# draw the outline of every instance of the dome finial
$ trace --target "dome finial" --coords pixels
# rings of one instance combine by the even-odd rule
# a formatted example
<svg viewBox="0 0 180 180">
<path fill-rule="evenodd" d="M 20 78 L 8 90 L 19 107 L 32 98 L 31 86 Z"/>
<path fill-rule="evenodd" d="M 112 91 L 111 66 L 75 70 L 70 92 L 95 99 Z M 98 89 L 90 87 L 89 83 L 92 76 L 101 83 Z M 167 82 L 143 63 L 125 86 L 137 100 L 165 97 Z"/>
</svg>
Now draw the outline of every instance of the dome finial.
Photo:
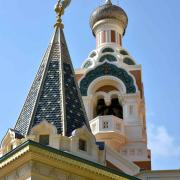
<svg viewBox="0 0 180 180">
<path fill-rule="evenodd" d="M 56 25 L 55 23 L 54 27 L 59 27 L 64 28 L 64 26 L 62 22 L 62 16 L 64 15 L 64 11 L 69 5 L 71 1 L 72 0 L 58 0 L 57 4 L 55 6 L 55 11 L 57 15 L 56 18 L 57 18 Z"/>
<path fill-rule="evenodd" d="M 112 4 L 111 0 L 106 0 L 105 3 L 106 4 L 112 5 Z"/>
</svg>

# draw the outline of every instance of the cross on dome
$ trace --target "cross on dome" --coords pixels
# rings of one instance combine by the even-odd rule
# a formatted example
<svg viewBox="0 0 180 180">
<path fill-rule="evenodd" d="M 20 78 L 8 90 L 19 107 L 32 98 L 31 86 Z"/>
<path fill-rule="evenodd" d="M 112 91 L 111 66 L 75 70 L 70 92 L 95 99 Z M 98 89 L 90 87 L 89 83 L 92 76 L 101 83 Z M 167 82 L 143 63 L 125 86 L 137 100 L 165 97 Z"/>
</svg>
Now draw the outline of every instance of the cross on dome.
<svg viewBox="0 0 180 180">
<path fill-rule="evenodd" d="M 112 4 L 111 0 L 106 0 L 105 3 L 106 4 Z"/>
<path fill-rule="evenodd" d="M 58 0 L 57 4 L 55 6 L 55 11 L 57 15 L 56 18 L 57 18 L 56 25 L 55 23 L 54 27 L 59 27 L 63 28 L 64 26 L 62 22 L 61 16 L 62 17 L 64 14 L 64 10 L 70 5 L 71 1 L 72 0 Z"/>
</svg>

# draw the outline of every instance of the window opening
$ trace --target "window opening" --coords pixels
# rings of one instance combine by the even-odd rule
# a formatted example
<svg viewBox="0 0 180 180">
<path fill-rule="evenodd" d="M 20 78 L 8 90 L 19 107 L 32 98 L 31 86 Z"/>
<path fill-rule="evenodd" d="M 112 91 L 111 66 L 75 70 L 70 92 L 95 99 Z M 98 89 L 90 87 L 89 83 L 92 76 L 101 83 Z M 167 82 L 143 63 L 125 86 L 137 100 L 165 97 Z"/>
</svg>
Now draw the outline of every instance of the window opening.
<svg viewBox="0 0 180 180">
<path fill-rule="evenodd" d="M 113 99 L 111 101 L 111 105 L 109 106 L 106 105 L 104 99 L 99 99 L 97 104 L 96 111 L 97 116 L 100 116 L 113 115 L 122 119 L 123 119 L 123 109 L 120 103 L 119 102 L 118 98 Z"/>
<path fill-rule="evenodd" d="M 79 139 L 79 150 L 83 151 L 87 151 L 87 142 L 85 140 Z"/>
<path fill-rule="evenodd" d="M 49 145 L 49 135 L 40 135 L 39 138 L 39 143 L 43 145 L 47 145 L 45 146 Z"/>
<path fill-rule="evenodd" d="M 111 33 L 111 42 L 115 42 L 114 43 L 116 42 L 116 38 L 115 31 L 112 30 Z"/>
<path fill-rule="evenodd" d="M 108 129 L 109 127 L 109 122 L 108 121 L 104 121 L 103 124 L 103 129 Z"/>
</svg>

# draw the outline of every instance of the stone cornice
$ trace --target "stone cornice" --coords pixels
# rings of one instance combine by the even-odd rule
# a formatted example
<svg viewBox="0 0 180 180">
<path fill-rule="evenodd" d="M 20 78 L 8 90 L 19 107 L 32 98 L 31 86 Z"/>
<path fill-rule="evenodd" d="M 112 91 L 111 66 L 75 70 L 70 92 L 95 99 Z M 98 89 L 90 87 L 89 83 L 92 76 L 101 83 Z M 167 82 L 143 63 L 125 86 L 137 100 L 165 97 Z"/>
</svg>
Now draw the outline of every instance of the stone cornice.
<svg viewBox="0 0 180 180">
<path fill-rule="evenodd" d="M 117 159 L 122 163 L 119 164 L 123 164 L 129 168 L 134 172 L 134 174 L 140 171 L 140 169 L 137 165 L 132 162 L 129 161 L 119 154 L 118 152 L 114 151 L 111 147 L 107 146 L 106 145 L 106 149 L 109 154 Z"/>
<path fill-rule="evenodd" d="M 21 144 L 25 146 L 21 146 L 21 145 L 12 151 L 6 154 L 1 158 L 0 159 L 0 170 L 4 167 L 8 165 L 10 163 L 23 155 L 28 152 L 29 152 L 30 148 L 30 145 L 29 147 L 26 141 L 24 144 Z"/>
<path fill-rule="evenodd" d="M 31 161 L 37 161 L 60 169 L 66 171 L 70 172 L 75 173 L 80 176 L 89 177 L 93 179 L 98 177 L 99 180 L 112 179 L 116 180 L 121 179 L 119 180 L 132 179 L 138 179 L 136 178 L 105 167 L 101 165 L 78 157 L 73 155 L 50 147 L 44 146 L 41 145 L 32 141 L 27 141 L 9 153 L 4 156 L 0 159 L 0 174 L 2 175 L 8 172 L 9 170 L 11 173 L 12 168 L 16 168 L 15 166 L 20 166 L 25 163 Z M 12 162 L 16 162 L 14 167 L 13 165 L 9 168 Z"/>
</svg>

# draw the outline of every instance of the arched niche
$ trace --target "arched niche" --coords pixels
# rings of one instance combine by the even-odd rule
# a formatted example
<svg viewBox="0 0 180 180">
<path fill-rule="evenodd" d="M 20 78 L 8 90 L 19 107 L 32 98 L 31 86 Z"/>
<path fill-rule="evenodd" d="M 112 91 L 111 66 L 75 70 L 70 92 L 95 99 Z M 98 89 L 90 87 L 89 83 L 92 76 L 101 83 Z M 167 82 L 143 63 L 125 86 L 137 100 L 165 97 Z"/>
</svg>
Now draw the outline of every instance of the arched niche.
<svg viewBox="0 0 180 180">
<path fill-rule="evenodd" d="M 89 131 L 85 125 L 83 126 L 82 127 L 77 129 L 72 132 L 72 136 L 70 137 L 71 139 L 71 150 L 75 152 L 80 152 L 85 151 L 83 153 L 90 155 L 92 155 L 92 151 L 97 148 L 96 145 L 96 140 L 94 135 Z M 86 147 L 82 150 L 79 145 L 81 144 L 79 143 L 83 141 L 84 142 Z"/>
<path fill-rule="evenodd" d="M 126 88 L 123 82 L 119 79 L 115 77 L 111 76 L 102 76 L 104 77 L 100 77 L 96 79 L 92 82 L 91 83 L 88 88 L 87 93 L 88 96 L 93 95 L 98 92 L 104 92 L 108 93 L 113 91 L 117 91 L 122 93 L 120 94 L 125 94 L 126 92 Z M 109 89 L 106 88 L 109 87 Z"/>
<path fill-rule="evenodd" d="M 92 104 L 91 109 L 93 109 L 93 118 L 96 118 L 98 116 L 104 116 L 113 115 L 121 119 L 123 119 L 123 104 L 124 104 L 121 92 L 117 91 L 112 91 L 107 93 L 102 91 L 98 92 L 96 92 L 93 96 L 93 100 L 94 104 Z"/>
<path fill-rule="evenodd" d="M 117 108 L 118 106 L 121 110 L 121 113 L 123 108 L 123 103 L 120 97 L 121 97 L 126 94 L 126 88 L 123 82 L 119 79 L 113 76 L 104 76 L 96 79 L 89 85 L 88 92 L 88 97 L 91 97 L 91 99 L 89 103 L 89 107 L 87 108 L 89 112 L 89 119 L 92 119 L 98 116 L 105 115 L 114 115 L 122 119 L 123 119 L 123 115 L 119 116 L 117 114 L 108 112 L 106 113 L 97 113 L 98 100 L 100 99 L 104 99 L 104 111 L 111 111 L 112 107 L 112 99 L 117 99 L 119 100 L 119 104 L 117 104 Z"/>
<path fill-rule="evenodd" d="M 117 117 L 121 119 L 123 119 L 123 108 L 120 102 L 119 101 L 118 97 L 113 97 L 115 98 L 110 99 L 110 104 L 108 105 L 106 104 L 104 99 L 102 98 L 101 98 L 97 100 L 97 104 L 95 108 L 95 117 L 100 116 L 107 116 L 112 115 Z"/>
</svg>

